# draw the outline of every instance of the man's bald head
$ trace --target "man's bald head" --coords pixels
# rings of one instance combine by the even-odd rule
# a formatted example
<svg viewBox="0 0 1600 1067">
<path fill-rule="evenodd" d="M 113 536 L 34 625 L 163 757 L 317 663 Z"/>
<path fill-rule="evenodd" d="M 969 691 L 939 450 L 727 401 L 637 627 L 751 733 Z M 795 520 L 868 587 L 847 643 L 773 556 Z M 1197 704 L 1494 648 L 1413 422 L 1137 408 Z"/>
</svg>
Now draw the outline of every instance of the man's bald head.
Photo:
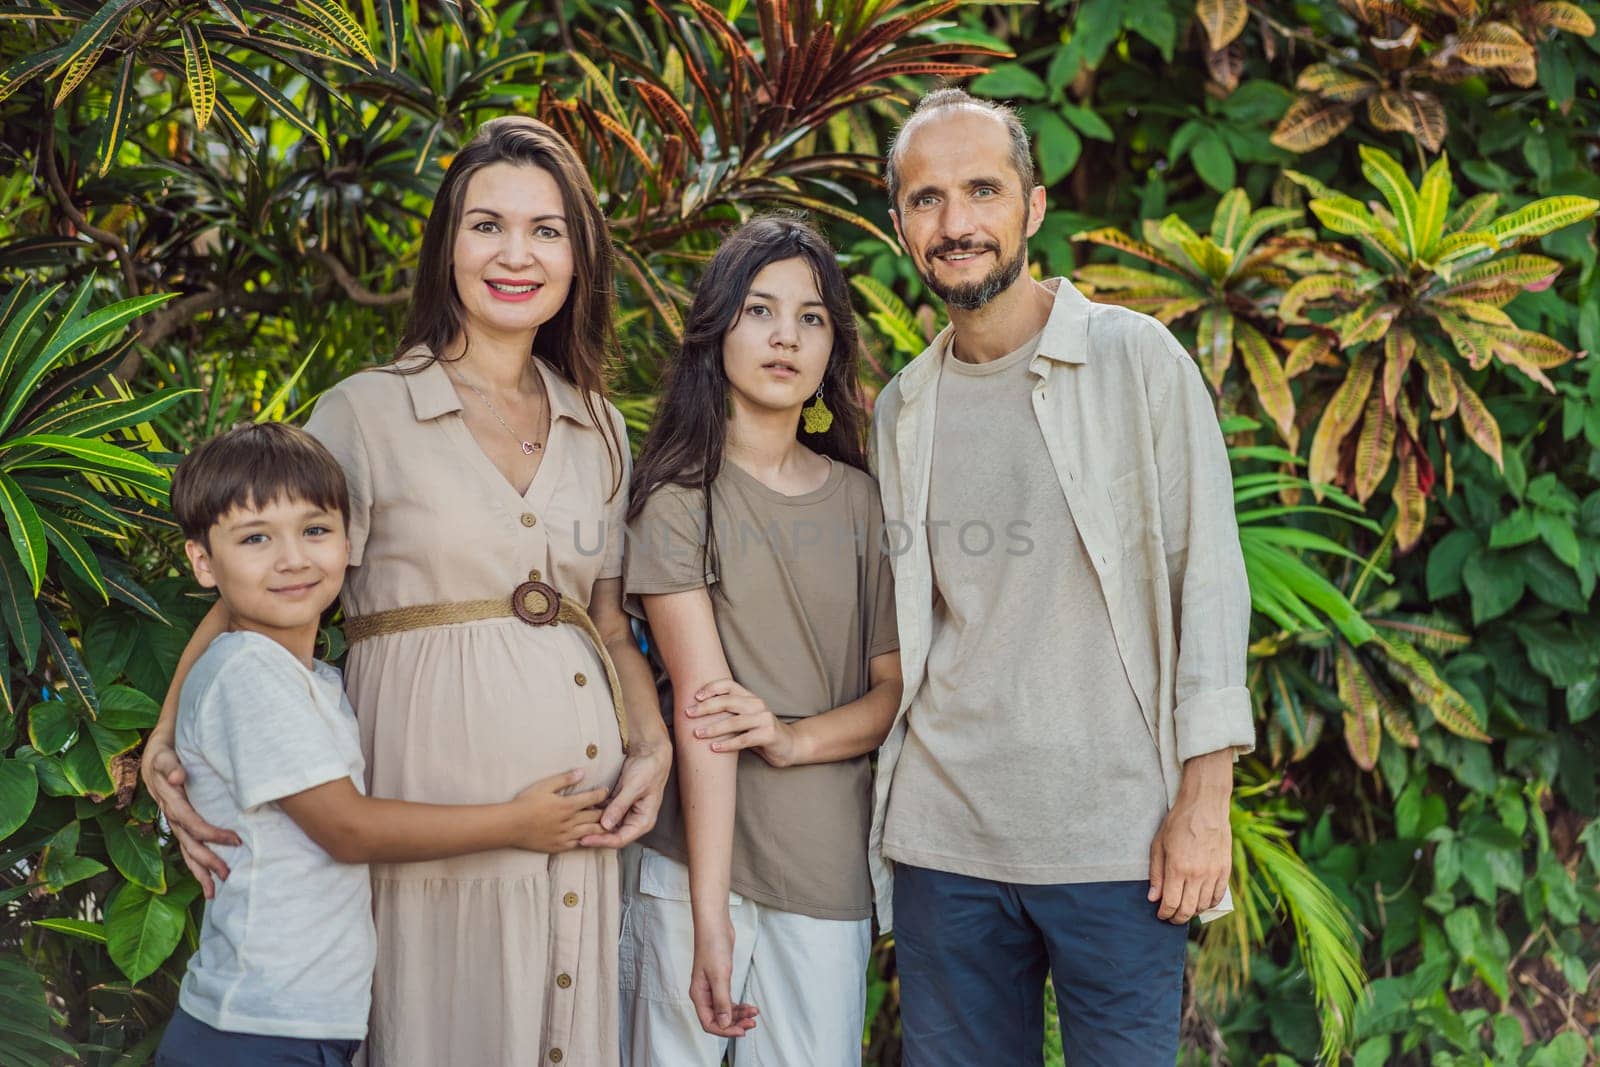
<svg viewBox="0 0 1600 1067">
<path fill-rule="evenodd" d="M 1005 128 L 1010 144 L 1009 159 L 1025 194 L 1038 183 L 1027 132 L 1014 109 L 1006 105 L 976 98 L 959 88 L 950 87 L 936 90 L 923 96 L 910 115 L 894 135 L 885 161 L 885 178 L 890 208 L 898 212 L 901 188 L 899 166 L 903 148 L 916 128 L 926 122 L 954 109 L 961 109 L 991 116 Z"/>
</svg>

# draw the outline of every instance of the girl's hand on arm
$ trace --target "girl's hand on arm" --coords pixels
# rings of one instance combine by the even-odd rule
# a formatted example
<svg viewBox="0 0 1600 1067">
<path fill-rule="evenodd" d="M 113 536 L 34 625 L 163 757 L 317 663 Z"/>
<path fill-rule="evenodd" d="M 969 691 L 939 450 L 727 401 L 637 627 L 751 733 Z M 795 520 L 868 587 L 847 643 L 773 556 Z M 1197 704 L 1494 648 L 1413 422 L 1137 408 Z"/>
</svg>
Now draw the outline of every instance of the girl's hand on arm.
<svg viewBox="0 0 1600 1067">
<path fill-rule="evenodd" d="M 685 716 L 693 721 L 693 737 L 707 742 L 714 752 L 730 752 L 752 749 L 773 767 L 785 767 L 809 761 L 801 750 L 799 732 L 790 724 L 784 723 L 769 709 L 764 700 L 729 677 L 709 683 L 695 693 L 691 704 L 684 709 Z"/>
<path fill-rule="evenodd" d="M 869 690 L 858 699 L 816 715 L 785 724 L 759 698 L 729 678 L 714 682 L 699 690 L 696 702 L 683 713 L 697 723 L 692 736 L 706 741 L 715 752 L 753 749 L 774 768 L 839 761 L 870 753 L 882 743 L 892 725 L 901 698 L 902 682 L 898 652 L 889 652 L 872 658 L 869 663 Z"/>
<path fill-rule="evenodd" d="M 617 672 L 622 691 L 630 741 L 626 758 L 600 819 L 600 827 L 582 841 L 583 847 L 620 848 L 636 840 L 654 827 L 672 763 L 672 751 L 663 720 L 651 669 L 635 644 L 629 619 L 622 606 L 622 579 L 612 578 L 594 583 L 589 612 Z"/>
<path fill-rule="evenodd" d="M 215 637 L 226 631 L 231 621 L 220 599 L 199 623 L 181 655 L 162 706 L 160 718 L 148 736 L 140 765 L 141 779 L 167 821 L 179 846 L 184 863 L 199 883 L 206 899 L 214 897 L 214 878 L 227 879 L 230 869 L 206 844 L 239 845 L 237 834 L 211 825 L 189 803 L 185 788 L 186 774 L 173 747 L 180 692 L 190 670 Z"/>
</svg>

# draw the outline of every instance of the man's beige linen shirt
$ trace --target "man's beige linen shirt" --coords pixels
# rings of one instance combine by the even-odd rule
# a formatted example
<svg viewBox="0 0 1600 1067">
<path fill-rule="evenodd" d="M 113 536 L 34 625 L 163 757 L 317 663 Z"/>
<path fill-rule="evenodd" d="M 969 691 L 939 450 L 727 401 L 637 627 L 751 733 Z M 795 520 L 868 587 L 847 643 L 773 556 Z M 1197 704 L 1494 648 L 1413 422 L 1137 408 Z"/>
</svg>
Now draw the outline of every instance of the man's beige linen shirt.
<svg viewBox="0 0 1600 1067">
<path fill-rule="evenodd" d="M 1230 469 L 1210 396 L 1192 359 L 1159 321 L 1117 306 L 1093 304 L 1063 279 L 1029 370 L 1034 377 L 1031 404 L 1069 511 L 1109 606 L 1114 641 L 1157 749 L 1168 805 L 1175 800 L 1184 760 L 1218 750 L 1249 751 L 1254 745 L 1254 721 L 1245 675 L 1250 599 L 1236 527 Z M 934 589 L 927 522 L 938 382 L 953 333 L 949 328 L 885 387 L 876 402 L 871 446 L 894 564 L 904 690 L 895 722 L 879 753 L 869 848 L 881 927 L 892 926 L 892 880 L 881 849 L 888 795 L 906 735 L 906 714 L 923 685 L 933 628 Z"/>
</svg>

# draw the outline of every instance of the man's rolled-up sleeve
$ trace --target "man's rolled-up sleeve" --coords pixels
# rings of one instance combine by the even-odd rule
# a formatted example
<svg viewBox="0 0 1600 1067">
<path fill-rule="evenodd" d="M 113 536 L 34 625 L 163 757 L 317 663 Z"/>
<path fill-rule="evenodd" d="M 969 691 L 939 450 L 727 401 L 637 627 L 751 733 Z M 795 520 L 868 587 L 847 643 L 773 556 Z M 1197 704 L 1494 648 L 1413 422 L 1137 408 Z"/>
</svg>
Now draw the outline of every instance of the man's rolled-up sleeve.
<svg viewBox="0 0 1600 1067">
<path fill-rule="evenodd" d="M 1235 515 L 1231 469 L 1209 392 L 1193 360 L 1164 327 L 1158 327 L 1161 343 L 1173 359 L 1164 359 L 1166 387 L 1153 401 L 1156 460 L 1160 482 L 1160 509 L 1177 644 L 1175 727 L 1179 762 L 1228 748 L 1241 755 L 1255 748 L 1255 728 L 1246 665 L 1251 603 Z"/>
</svg>

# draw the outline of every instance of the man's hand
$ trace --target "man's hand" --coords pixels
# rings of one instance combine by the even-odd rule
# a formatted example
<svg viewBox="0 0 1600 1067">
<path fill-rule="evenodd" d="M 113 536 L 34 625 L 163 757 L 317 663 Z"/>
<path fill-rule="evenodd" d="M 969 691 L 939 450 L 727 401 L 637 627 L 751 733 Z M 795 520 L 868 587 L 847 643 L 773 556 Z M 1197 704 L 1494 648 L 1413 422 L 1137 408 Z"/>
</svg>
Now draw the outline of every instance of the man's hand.
<svg viewBox="0 0 1600 1067">
<path fill-rule="evenodd" d="M 1179 926 L 1188 923 L 1194 916 L 1220 903 L 1228 885 L 1232 855 L 1229 815 L 1233 770 L 1233 751 L 1223 750 L 1191 758 L 1184 764 L 1183 777 L 1176 800 L 1151 844 L 1149 901 L 1159 901 L 1158 917 Z"/>
<path fill-rule="evenodd" d="M 773 767 L 786 767 L 800 762 L 797 730 L 779 719 L 760 698 L 732 679 L 722 679 L 707 684 L 694 695 L 694 703 L 684 709 L 685 717 L 696 721 L 693 737 L 710 741 L 713 752 L 729 752 L 752 749 Z"/>
</svg>

